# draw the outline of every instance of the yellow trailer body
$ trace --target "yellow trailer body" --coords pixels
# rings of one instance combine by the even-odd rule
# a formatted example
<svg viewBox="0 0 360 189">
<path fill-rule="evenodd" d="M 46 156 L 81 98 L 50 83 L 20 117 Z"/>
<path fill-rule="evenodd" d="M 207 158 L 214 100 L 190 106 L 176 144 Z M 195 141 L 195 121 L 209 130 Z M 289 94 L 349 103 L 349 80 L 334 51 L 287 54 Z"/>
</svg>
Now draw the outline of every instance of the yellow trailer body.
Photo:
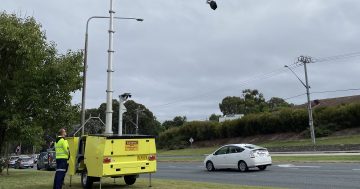
<svg viewBox="0 0 360 189">
<path fill-rule="evenodd" d="M 153 173 L 157 171 L 156 152 L 155 139 L 153 136 L 137 135 L 124 135 L 120 136 L 114 135 L 110 136 L 102 135 L 91 135 L 82 137 L 82 142 L 80 142 L 78 137 L 68 138 L 71 155 L 69 161 L 69 174 L 72 175 L 85 168 L 87 171 L 87 175 L 91 177 L 117 177 L 129 175 L 135 175 L 147 173 Z M 82 146 L 85 150 L 83 157 L 83 161 L 79 161 L 79 153 L 77 153 Z"/>
<path fill-rule="evenodd" d="M 76 158 L 78 153 L 79 145 L 79 137 L 67 137 L 66 140 L 67 140 L 69 145 L 70 157 L 68 161 L 69 166 L 68 169 L 68 174 L 72 176 L 73 175 L 75 175 L 77 171 L 76 169 L 76 165 L 77 161 Z"/>
</svg>

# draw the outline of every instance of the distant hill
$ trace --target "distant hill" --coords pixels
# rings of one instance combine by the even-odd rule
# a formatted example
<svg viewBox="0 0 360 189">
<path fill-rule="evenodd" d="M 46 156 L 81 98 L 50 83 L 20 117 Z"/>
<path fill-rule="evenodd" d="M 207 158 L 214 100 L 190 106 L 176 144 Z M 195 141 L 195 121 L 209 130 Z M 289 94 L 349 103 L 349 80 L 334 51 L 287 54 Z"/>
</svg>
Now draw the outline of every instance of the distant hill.
<svg viewBox="0 0 360 189">
<path fill-rule="evenodd" d="M 323 107 L 336 106 L 345 104 L 356 103 L 360 103 L 360 95 L 356 95 L 354 96 L 349 96 L 332 98 L 322 99 L 318 99 L 311 101 L 312 107 L 316 108 L 319 107 Z M 307 103 L 299 105 L 294 106 L 296 107 L 294 108 L 307 108 Z"/>
</svg>

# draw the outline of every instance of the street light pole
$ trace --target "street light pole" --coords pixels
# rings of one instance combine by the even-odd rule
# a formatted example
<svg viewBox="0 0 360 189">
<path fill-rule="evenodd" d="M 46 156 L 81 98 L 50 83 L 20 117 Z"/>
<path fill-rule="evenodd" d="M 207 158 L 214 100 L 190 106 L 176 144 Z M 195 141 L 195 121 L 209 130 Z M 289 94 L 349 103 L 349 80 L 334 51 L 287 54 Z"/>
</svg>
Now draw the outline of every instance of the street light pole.
<svg viewBox="0 0 360 189">
<path fill-rule="evenodd" d="M 88 19 L 86 25 L 85 41 L 84 58 L 83 77 L 83 87 L 82 94 L 81 113 L 81 127 L 85 122 L 85 107 L 86 91 L 87 67 L 88 46 L 88 29 L 89 23 L 92 19 L 97 18 L 111 18 L 107 16 L 93 16 L 89 18 Z M 126 19 L 130 20 L 143 21 L 143 19 L 141 18 L 123 17 L 114 17 L 114 19 Z M 82 135 L 84 135 L 84 127 L 82 127 L 82 131 Z"/>
<path fill-rule="evenodd" d="M 305 77 L 305 84 L 297 75 L 289 66 L 285 65 L 285 67 L 289 69 L 298 79 L 306 89 L 307 99 L 308 104 L 308 108 L 309 124 L 311 137 L 313 145 L 316 145 L 316 138 L 314 128 L 313 120 L 312 107 L 310 97 L 310 87 L 308 81 L 307 66 L 305 65 L 312 62 L 312 61 L 311 57 L 300 56 L 298 59 L 298 62 L 300 62 L 304 65 Z"/>
</svg>

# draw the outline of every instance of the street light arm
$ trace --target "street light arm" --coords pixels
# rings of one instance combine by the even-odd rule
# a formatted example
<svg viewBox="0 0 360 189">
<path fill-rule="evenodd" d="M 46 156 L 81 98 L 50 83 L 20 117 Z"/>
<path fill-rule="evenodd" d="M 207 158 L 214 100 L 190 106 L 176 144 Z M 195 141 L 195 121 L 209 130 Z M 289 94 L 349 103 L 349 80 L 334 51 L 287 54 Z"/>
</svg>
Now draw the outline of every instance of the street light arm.
<svg viewBox="0 0 360 189">
<path fill-rule="evenodd" d="M 86 25 L 86 35 L 88 32 L 88 27 L 90 20 L 94 19 L 95 18 L 111 18 L 108 16 L 91 16 L 93 17 L 88 18 Z M 116 19 L 122 19 L 135 20 L 141 22 L 145 20 L 141 18 L 129 17 L 113 17 Z"/>
<path fill-rule="evenodd" d="M 288 68 L 297 78 L 302 84 L 306 89 L 307 87 L 307 86 L 298 76 L 289 66 L 285 65 L 284 67 Z"/>
</svg>

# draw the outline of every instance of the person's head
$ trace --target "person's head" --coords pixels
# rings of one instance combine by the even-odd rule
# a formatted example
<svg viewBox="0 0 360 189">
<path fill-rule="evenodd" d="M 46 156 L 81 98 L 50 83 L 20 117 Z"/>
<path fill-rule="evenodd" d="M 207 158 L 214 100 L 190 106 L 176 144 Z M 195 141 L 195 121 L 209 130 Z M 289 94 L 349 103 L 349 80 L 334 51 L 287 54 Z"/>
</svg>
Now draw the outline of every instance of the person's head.
<svg viewBox="0 0 360 189">
<path fill-rule="evenodd" d="M 61 128 L 58 132 L 58 136 L 60 136 L 65 137 L 66 135 L 67 134 L 65 129 L 63 128 Z"/>
</svg>

